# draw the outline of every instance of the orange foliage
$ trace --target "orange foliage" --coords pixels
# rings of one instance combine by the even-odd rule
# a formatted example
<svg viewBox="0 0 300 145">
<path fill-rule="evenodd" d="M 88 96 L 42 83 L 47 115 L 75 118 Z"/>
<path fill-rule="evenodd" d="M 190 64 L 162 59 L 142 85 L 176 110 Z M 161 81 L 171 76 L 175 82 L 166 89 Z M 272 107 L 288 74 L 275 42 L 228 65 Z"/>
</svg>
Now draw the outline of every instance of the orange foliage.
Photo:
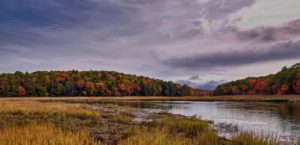
<svg viewBox="0 0 300 145">
<path fill-rule="evenodd" d="M 76 84 L 78 88 L 83 88 L 85 84 L 85 82 L 81 80 L 77 80 Z"/>
<path fill-rule="evenodd" d="M 65 81 L 65 76 L 61 74 L 57 74 L 56 79 L 57 81 L 61 82 Z"/>
</svg>

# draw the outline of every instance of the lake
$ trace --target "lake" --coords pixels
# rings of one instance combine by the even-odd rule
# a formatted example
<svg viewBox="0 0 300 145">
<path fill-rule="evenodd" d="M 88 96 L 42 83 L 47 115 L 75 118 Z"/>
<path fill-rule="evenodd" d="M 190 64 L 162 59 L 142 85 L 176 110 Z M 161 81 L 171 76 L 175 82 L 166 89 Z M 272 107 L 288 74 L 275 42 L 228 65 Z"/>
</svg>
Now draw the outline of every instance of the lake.
<svg viewBox="0 0 300 145">
<path fill-rule="evenodd" d="M 281 141 L 292 141 L 298 139 L 300 136 L 300 102 L 296 103 L 297 102 L 239 102 L 217 101 L 127 101 L 113 100 L 111 101 L 101 101 L 99 102 L 91 101 L 91 103 L 106 104 L 116 104 L 122 106 L 128 106 L 146 111 L 148 111 L 148 113 L 143 112 L 137 115 L 141 117 L 136 120 L 141 120 L 151 112 L 155 112 L 166 111 L 173 114 L 178 114 L 187 116 L 191 116 L 195 115 L 200 118 L 206 120 L 210 120 L 214 122 L 213 128 L 214 126 L 218 130 L 220 134 L 226 137 L 230 137 L 233 132 L 227 132 L 221 129 L 227 127 L 216 127 L 219 124 L 228 124 L 237 128 L 238 128 L 238 131 L 254 132 L 256 134 L 260 134 L 277 136 Z"/>
<path fill-rule="evenodd" d="M 290 141 L 296 139 L 300 136 L 300 103 L 288 103 L 286 102 L 282 103 L 260 102 L 205 102 L 183 101 L 175 101 L 171 102 L 163 102 L 163 104 L 168 104 L 169 108 L 169 112 L 175 114 L 179 114 L 189 116 L 195 115 L 205 120 L 212 120 L 216 124 L 223 123 L 236 125 L 239 129 L 243 131 L 254 132 L 259 134 L 261 133 L 265 135 L 276 135 L 281 140 L 286 140 Z"/>
</svg>

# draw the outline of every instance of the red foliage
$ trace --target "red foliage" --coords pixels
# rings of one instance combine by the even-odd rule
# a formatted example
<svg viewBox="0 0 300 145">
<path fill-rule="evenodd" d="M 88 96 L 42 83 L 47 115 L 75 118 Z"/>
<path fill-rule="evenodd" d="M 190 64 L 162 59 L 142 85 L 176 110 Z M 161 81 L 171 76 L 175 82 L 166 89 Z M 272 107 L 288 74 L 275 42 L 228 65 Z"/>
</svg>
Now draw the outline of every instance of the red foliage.
<svg viewBox="0 0 300 145">
<path fill-rule="evenodd" d="M 131 95 L 132 91 L 132 88 L 126 88 L 125 92 L 126 94 L 124 95 Z"/>
<path fill-rule="evenodd" d="M 241 86 L 241 91 L 243 92 L 247 92 L 248 90 L 248 86 L 243 84 Z"/>
<path fill-rule="evenodd" d="M 300 79 L 299 79 L 294 83 L 293 87 L 294 91 L 298 94 L 300 94 Z"/>
<path fill-rule="evenodd" d="M 125 91 L 123 90 L 127 89 L 125 88 L 125 84 L 121 83 L 119 83 L 118 86 L 119 90 Z"/>
<path fill-rule="evenodd" d="M 18 95 L 21 96 L 25 96 L 26 95 L 26 91 L 24 87 L 20 86 L 18 88 Z"/>
<path fill-rule="evenodd" d="M 233 95 L 238 95 L 240 92 L 238 87 L 236 86 L 231 86 L 231 91 Z"/>
<path fill-rule="evenodd" d="M 136 84 L 136 89 L 139 93 L 140 92 L 142 91 L 141 86 L 137 85 Z"/>
<path fill-rule="evenodd" d="M 256 93 L 254 90 L 250 90 L 248 93 L 248 95 L 255 95 Z"/>
<path fill-rule="evenodd" d="M 198 90 L 193 90 L 193 95 L 198 96 L 210 96 L 211 94 L 211 92 L 206 90 L 202 90 L 196 89 Z"/>
<path fill-rule="evenodd" d="M 182 86 L 180 84 L 176 84 L 176 89 L 181 89 Z"/>
<path fill-rule="evenodd" d="M 85 84 L 85 82 L 81 80 L 77 80 L 76 84 L 78 88 L 83 88 Z"/>
<path fill-rule="evenodd" d="M 255 93 L 261 94 L 261 92 L 262 94 L 265 89 L 266 85 L 267 85 L 266 80 L 265 78 L 261 77 L 262 78 L 258 78 L 256 81 L 256 85 L 255 83 L 254 89 Z"/>
<path fill-rule="evenodd" d="M 288 85 L 285 84 L 281 86 L 278 90 L 276 95 L 282 95 L 287 93 L 289 88 L 288 89 Z"/>
<path fill-rule="evenodd" d="M 256 83 L 256 79 L 252 79 L 248 80 L 249 85 L 253 88 Z"/>
<path fill-rule="evenodd" d="M 210 96 L 210 92 L 208 91 L 202 91 L 202 93 L 199 93 L 203 96 Z"/>
<path fill-rule="evenodd" d="M 60 82 L 66 81 L 65 80 L 65 76 L 61 75 L 63 74 L 59 74 L 56 76 L 56 80 Z"/>
<path fill-rule="evenodd" d="M 231 95 L 232 94 L 232 90 L 230 86 L 230 88 L 228 87 L 229 88 L 225 88 L 223 92 L 224 95 Z"/>
<path fill-rule="evenodd" d="M 277 94 L 277 88 L 279 88 L 275 85 L 272 85 L 272 88 L 271 89 L 273 94 Z"/>
</svg>

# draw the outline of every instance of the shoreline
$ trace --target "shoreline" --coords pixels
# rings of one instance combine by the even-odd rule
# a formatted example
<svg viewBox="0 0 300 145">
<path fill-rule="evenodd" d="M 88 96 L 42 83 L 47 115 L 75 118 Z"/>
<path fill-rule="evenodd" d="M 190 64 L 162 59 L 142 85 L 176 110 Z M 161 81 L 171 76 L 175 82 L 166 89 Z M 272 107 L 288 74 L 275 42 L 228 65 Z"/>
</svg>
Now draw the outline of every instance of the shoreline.
<svg viewBox="0 0 300 145">
<path fill-rule="evenodd" d="M 110 96 L 105 96 L 77 97 L 26 97 L 0 97 L 0 101 L 3 100 L 35 100 L 40 101 L 38 100 L 44 101 L 42 100 L 60 101 L 75 100 L 104 101 L 231 101 L 242 102 L 246 101 L 253 102 L 300 102 L 300 95 L 275 96 L 269 96 L 265 95 L 257 96 L 250 96 L 246 95 L 248 96 L 184 96 L 182 97 L 162 96 L 118 96 L 114 97 Z"/>
<path fill-rule="evenodd" d="M 265 145 L 269 144 L 280 145 L 278 138 L 265 136 L 258 134 L 254 134 L 237 130 L 230 138 L 226 138 L 220 135 L 216 129 L 210 125 L 218 125 L 211 121 L 198 118 L 195 116 L 187 116 L 169 113 L 163 111 L 157 112 L 146 111 L 133 106 L 124 106 L 107 102 L 102 104 L 89 104 L 83 101 L 75 103 L 63 102 L 50 102 L 31 100 L 7 100 L 1 102 L 0 112 L 2 119 L 0 126 L 4 128 L 1 133 L 5 133 L 10 135 L 2 138 L 2 140 L 16 140 L 24 144 L 32 140 L 32 136 L 37 137 L 34 141 L 38 142 L 41 134 L 49 136 L 48 140 L 58 140 L 63 137 L 62 143 L 66 137 L 73 142 L 77 142 L 75 138 L 80 138 L 80 140 L 91 142 L 91 144 L 108 145 L 133 145 L 131 144 L 144 145 L 150 144 L 157 141 L 156 145 L 162 145 L 169 144 L 180 145 L 193 144 L 197 145 L 210 144 L 220 145 L 257 144 Z M 15 137 L 14 130 L 16 130 L 19 134 L 23 134 L 28 129 L 32 131 L 31 136 L 25 137 L 20 139 Z M 221 124 L 220 128 L 229 129 L 236 127 L 229 124 Z M 60 136 L 46 131 L 50 129 L 61 133 Z M 76 134 L 79 130 L 82 135 L 80 137 Z M 142 120 L 135 120 L 140 117 Z M 14 129 L 10 130 L 9 126 Z"/>
</svg>

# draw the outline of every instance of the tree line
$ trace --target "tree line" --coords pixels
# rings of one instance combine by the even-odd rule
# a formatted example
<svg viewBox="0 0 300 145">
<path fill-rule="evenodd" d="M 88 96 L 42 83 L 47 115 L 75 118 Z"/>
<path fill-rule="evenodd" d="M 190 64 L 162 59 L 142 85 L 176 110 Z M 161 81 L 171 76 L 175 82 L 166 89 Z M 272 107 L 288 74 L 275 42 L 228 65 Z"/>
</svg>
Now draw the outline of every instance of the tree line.
<svg viewBox="0 0 300 145">
<path fill-rule="evenodd" d="M 245 79 L 234 81 L 227 83 L 219 85 L 214 91 L 214 95 L 275 95 L 296 94 L 300 94 L 300 64 L 298 63 L 294 65 L 288 68 L 289 67 L 283 67 L 281 71 L 275 74 L 256 78 L 252 77 L 249 77 Z"/>
<path fill-rule="evenodd" d="M 195 90 L 191 87 L 187 85 L 182 85 L 168 81 L 164 81 L 147 77 L 132 75 L 111 71 L 78 71 L 75 70 L 71 71 L 39 71 L 31 73 L 25 73 L 18 71 L 12 74 L 8 73 L 0 74 L 0 96 L 4 97 L 7 96 L 187 96 L 200 95 L 201 91 Z"/>
</svg>

